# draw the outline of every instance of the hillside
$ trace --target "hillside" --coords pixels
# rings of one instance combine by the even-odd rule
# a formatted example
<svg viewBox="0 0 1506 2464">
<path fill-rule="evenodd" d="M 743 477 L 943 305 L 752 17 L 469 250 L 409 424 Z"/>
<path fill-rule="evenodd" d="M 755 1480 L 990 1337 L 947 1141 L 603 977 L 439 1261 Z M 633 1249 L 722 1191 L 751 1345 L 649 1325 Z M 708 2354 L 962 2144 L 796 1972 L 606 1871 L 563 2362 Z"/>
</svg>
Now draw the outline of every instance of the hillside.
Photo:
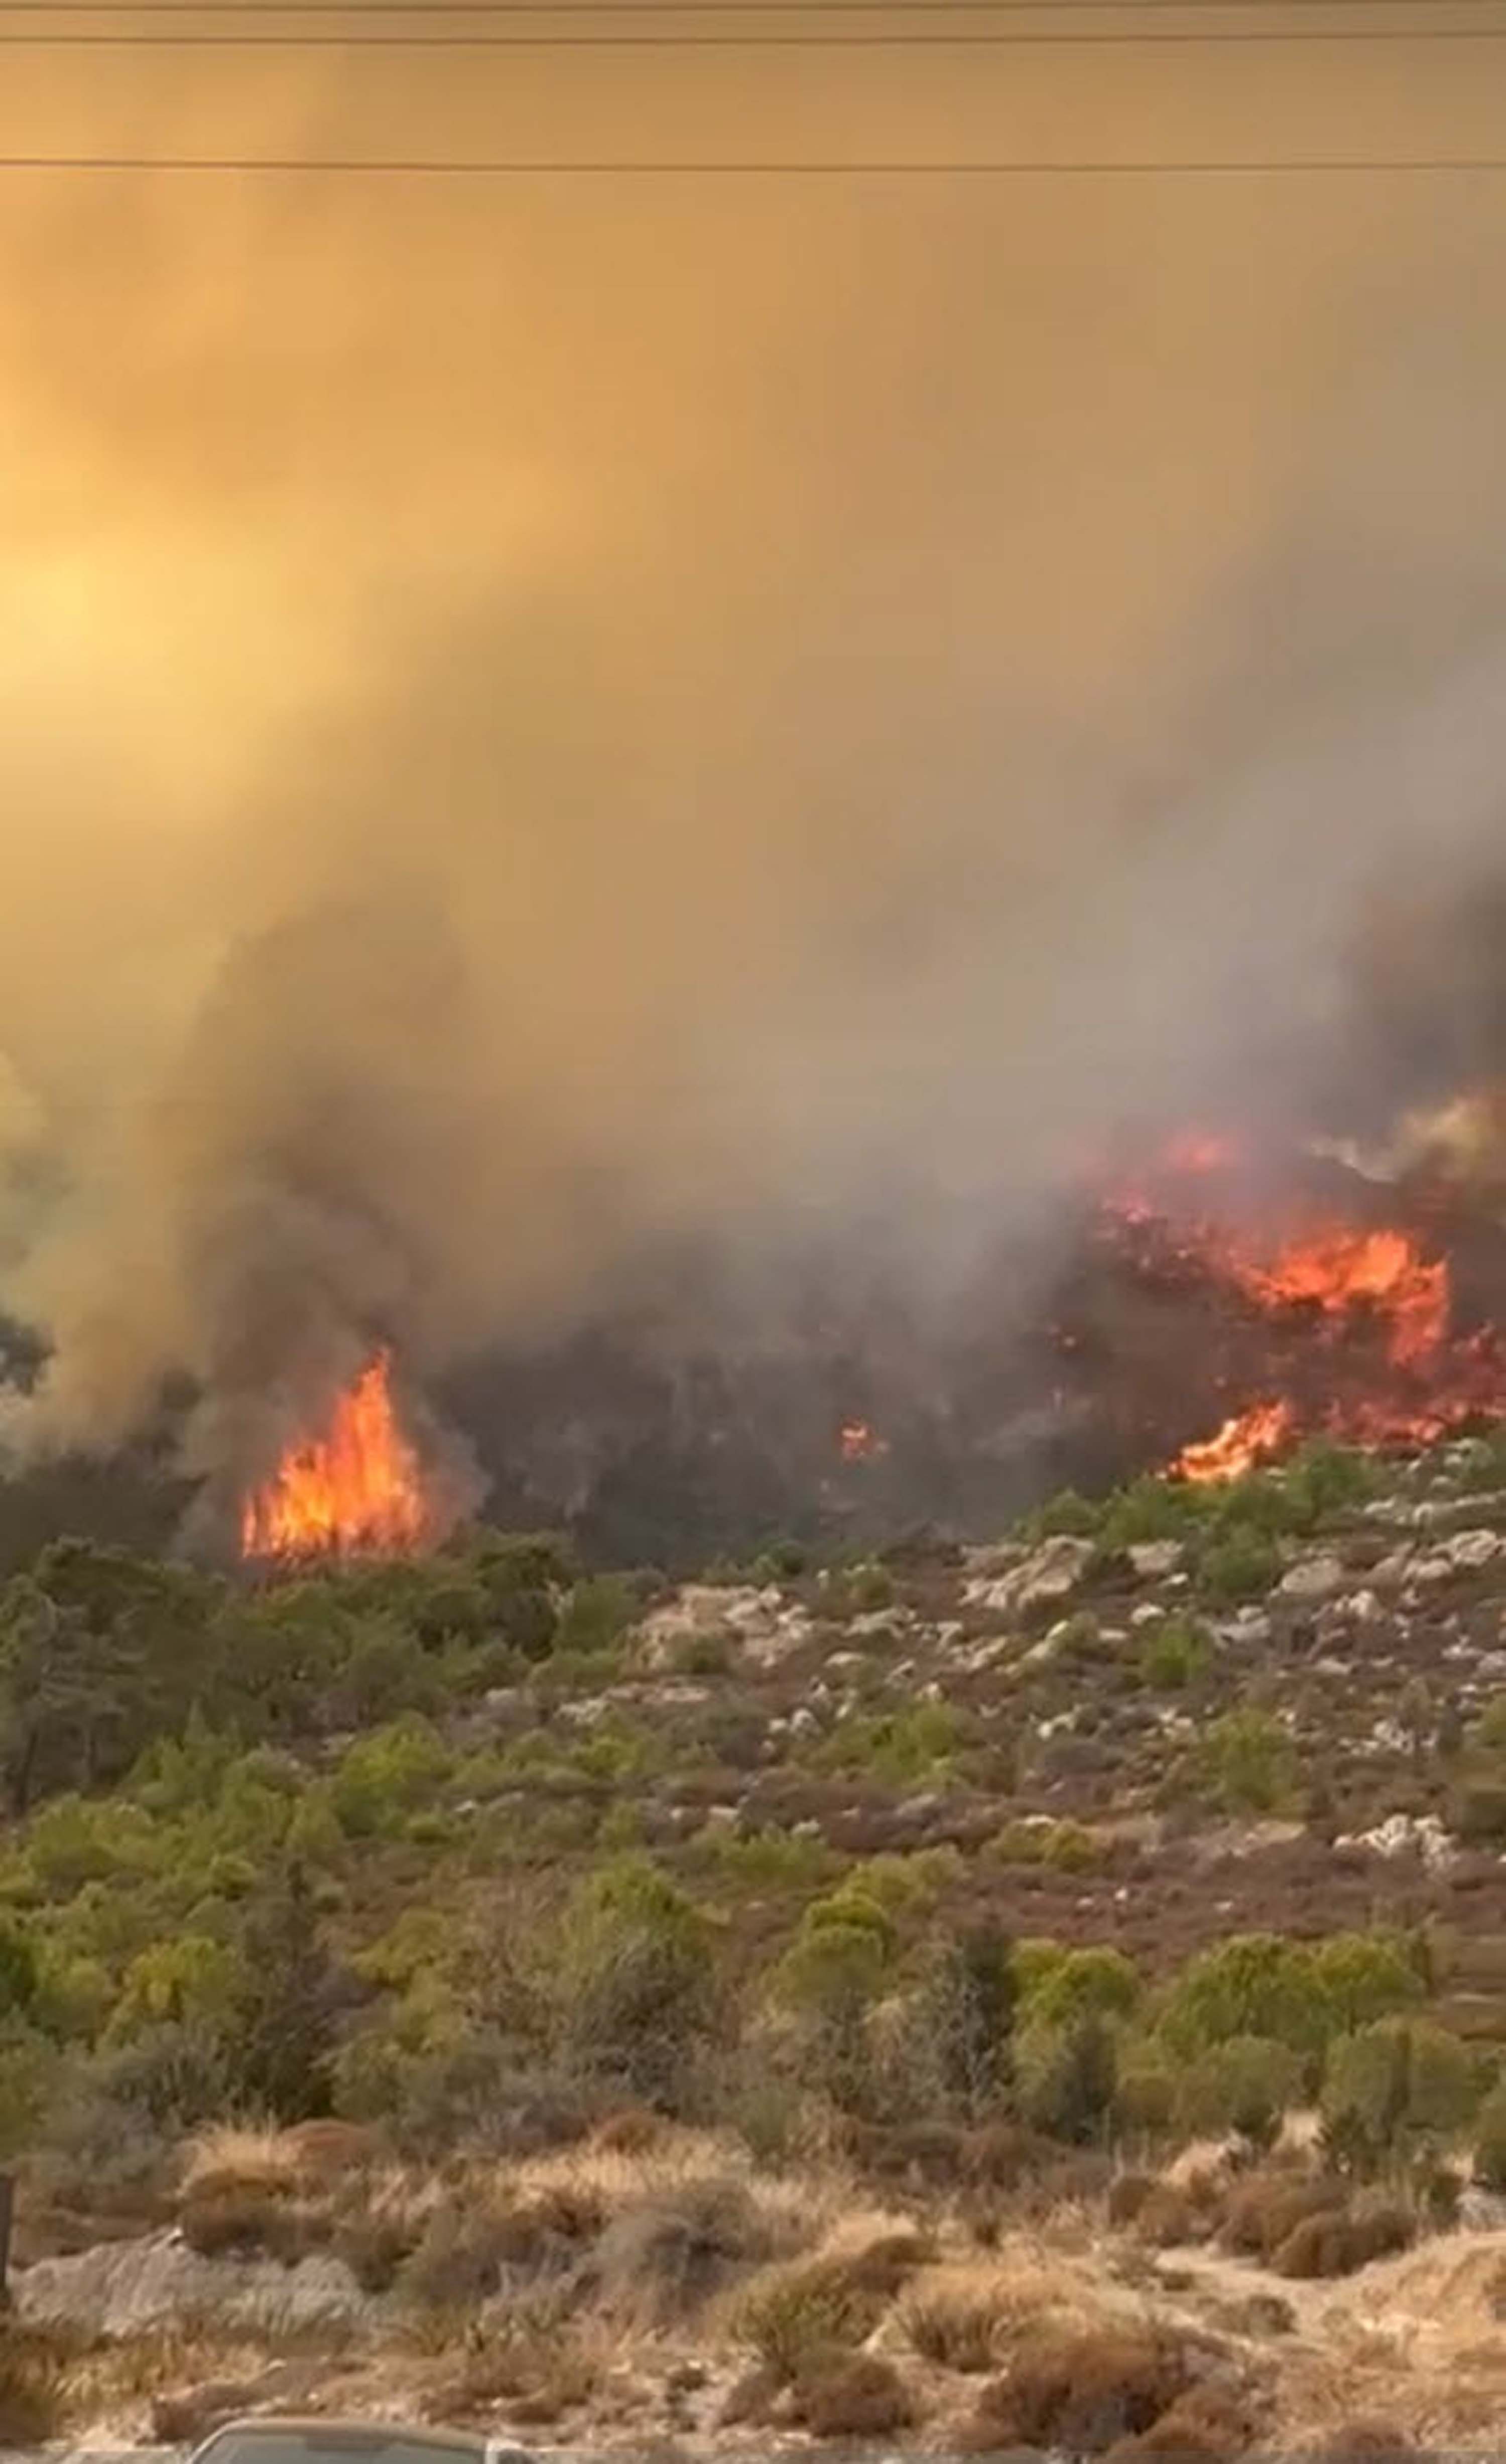
<svg viewBox="0 0 1506 2464">
<path fill-rule="evenodd" d="M 923 1535 L 866 1562 L 814 1565 L 790 1544 L 677 1589 L 650 1572 L 578 1577 L 560 1542 L 473 1532 L 442 1555 L 248 1587 L 120 1552 L 57 1542 L 0 1594 L 0 1773 L 11 1811 L 0 1853 L 0 2125 L 20 2178 L 6 2436 L 103 2423 L 146 2435 L 163 2396 L 206 2378 L 269 2402 L 392 2402 L 564 2441 L 843 2437 L 1230 2455 L 1277 2435 L 1307 2445 L 1379 2409 L 1392 2431 L 1464 2446 L 1487 2437 L 1506 2388 L 1506 1446 L 1476 1440 L 1391 1463 L 1320 1447 L 1223 1487 L 1145 1481 L 1100 1503 L 1063 1497 L 997 1544 L 964 1551 Z"/>
</svg>

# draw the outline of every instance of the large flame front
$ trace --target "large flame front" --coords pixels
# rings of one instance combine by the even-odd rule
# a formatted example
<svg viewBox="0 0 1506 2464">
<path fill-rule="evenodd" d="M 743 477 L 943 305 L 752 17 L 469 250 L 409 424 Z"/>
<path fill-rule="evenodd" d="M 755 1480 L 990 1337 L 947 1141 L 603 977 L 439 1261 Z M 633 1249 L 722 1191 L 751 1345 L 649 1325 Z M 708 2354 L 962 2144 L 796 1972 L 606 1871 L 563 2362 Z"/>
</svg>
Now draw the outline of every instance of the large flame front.
<svg viewBox="0 0 1506 2464">
<path fill-rule="evenodd" d="M 423 1545 L 429 1525 L 418 1459 L 400 1429 L 390 1391 L 388 1358 L 379 1353 L 334 1405 L 325 1434 L 295 1441 L 286 1447 L 272 1479 L 247 1496 L 242 1511 L 242 1551 L 248 1558 L 287 1558 L 367 1553 L 400 1554 Z"/>
</svg>

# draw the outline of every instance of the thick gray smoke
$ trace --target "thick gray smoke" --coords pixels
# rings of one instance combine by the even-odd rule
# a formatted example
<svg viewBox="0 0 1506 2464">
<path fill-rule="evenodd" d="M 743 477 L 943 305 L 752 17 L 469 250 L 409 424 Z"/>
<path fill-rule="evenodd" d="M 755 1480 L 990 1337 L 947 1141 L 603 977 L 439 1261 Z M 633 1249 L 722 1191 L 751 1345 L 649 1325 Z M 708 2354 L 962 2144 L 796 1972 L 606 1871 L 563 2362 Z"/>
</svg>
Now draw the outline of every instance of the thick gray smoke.
<svg viewBox="0 0 1506 2464">
<path fill-rule="evenodd" d="M 1325 1074 L 1372 1068 L 1356 968 L 1376 904 L 1473 897 L 1498 872 L 1506 756 L 1506 592 L 1498 561 L 1506 340 L 1478 305 L 1506 231 L 1506 190 L 1444 184 L 1045 182 L 306 187 L 37 185 L 0 224 L 10 536 L 0 649 L 0 781 L 11 821 L 0 926 L 0 1305 L 52 1346 L 45 1376 L 7 1422 L 14 1448 L 113 1447 L 186 1387 L 189 1467 L 234 1485 L 381 1334 L 421 1382 L 491 1345 L 535 1347 L 631 1300 L 650 1262 L 685 1242 L 720 1250 L 741 1288 L 777 1306 L 780 1260 L 872 1234 L 923 1289 L 954 1274 L 975 1240 L 1017 1225 L 1026 1261 L 1059 1173 L 1124 1121 L 1310 1101 Z M 186 90 L 150 129 L 164 148 L 224 121 Z M 291 120 L 273 96 L 254 142 Z"/>
</svg>

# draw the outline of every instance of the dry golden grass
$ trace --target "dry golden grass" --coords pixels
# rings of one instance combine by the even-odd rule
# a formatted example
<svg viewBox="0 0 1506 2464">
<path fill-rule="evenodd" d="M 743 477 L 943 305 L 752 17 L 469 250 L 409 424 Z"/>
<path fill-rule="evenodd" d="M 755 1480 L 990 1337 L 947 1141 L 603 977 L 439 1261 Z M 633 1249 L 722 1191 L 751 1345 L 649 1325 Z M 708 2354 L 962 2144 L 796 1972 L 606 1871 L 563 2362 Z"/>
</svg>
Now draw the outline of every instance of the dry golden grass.
<svg viewBox="0 0 1506 2464">
<path fill-rule="evenodd" d="M 601 2231 L 587 2264 L 591 2290 L 598 2304 L 617 2321 L 647 2334 L 663 2331 L 702 2313 L 711 2301 L 746 2280 L 757 2267 L 796 2255 L 803 2237 L 797 2220 L 760 2205 L 744 2179 L 709 2174 L 658 2189 L 622 2207 Z"/>
<path fill-rule="evenodd" d="M 258 2191 L 271 2196 L 294 2196 L 304 2183 L 306 2167 L 294 2135 L 285 2130 L 226 2124 L 207 2129 L 188 2144 L 180 2190 L 185 2201 L 207 2199 L 231 2192 Z"/>
<path fill-rule="evenodd" d="M 269 2359 L 266 2341 L 203 2318 L 186 2317 L 120 2339 L 101 2339 L 71 2362 L 66 2377 L 66 2409 L 71 2418 L 85 2425 L 134 2416 L 167 2392 L 215 2381 L 244 2383 L 264 2373 Z"/>
<path fill-rule="evenodd" d="M 1007 2375 L 983 2389 L 967 2441 L 974 2453 L 1017 2446 L 1097 2455 L 1149 2430 L 1189 2391 L 1193 2374 L 1187 2342 L 1160 2325 L 1113 2325 L 1072 2337 L 1046 2331 L 1017 2354 Z"/>
<path fill-rule="evenodd" d="M 1169 2197 L 1205 2245 L 1212 2216 L 1247 2208 L 1233 2256 L 1206 2245 L 1163 2263 L 1132 2246 L 1165 2179 L 1132 2198 L 1135 2221 L 1106 2228 L 1102 2195 L 1037 2216 L 1021 2194 L 998 2193 L 988 2251 L 969 2244 L 967 2192 L 885 2207 L 842 2164 L 778 2176 L 759 2172 L 741 2145 L 719 2133 L 644 2127 L 631 2115 L 599 2140 L 528 2161 L 458 2160 L 436 2171 L 320 2149 L 316 2161 L 290 2133 L 235 2129 L 203 2134 L 184 2169 L 185 2209 L 213 2234 L 318 2235 L 395 2307 L 342 2352 L 332 2337 L 319 2356 L 317 2404 L 546 2430 L 606 2443 L 629 2417 L 643 2422 L 676 2354 L 717 2365 L 730 2344 L 753 2350 L 753 2419 L 827 2437 L 906 2437 L 922 2398 L 930 2436 L 951 2445 L 984 2378 L 997 2380 L 971 2427 L 984 2447 L 1060 2439 L 1125 2464 L 1222 2464 L 1241 2452 L 1243 2413 L 1208 2396 L 1200 2334 L 1261 2281 L 1251 2267 L 1276 2226 L 1311 2199 L 1311 2164 L 1269 2165 L 1256 2179 L 1218 2172 L 1205 2148 Z M 1291 2285 L 1292 2333 L 1224 2345 L 1277 2401 L 1265 2444 L 1307 2448 L 1348 2420 L 1393 2422 L 1421 2445 L 1486 2446 L 1506 2404 L 1506 2236 L 1455 2233 L 1369 2264 L 1354 2281 Z M 99 2352 L 70 2365 L 62 2395 L 69 2428 L 98 2422 L 129 2443 L 160 2391 L 254 2380 L 288 2340 L 190 2321 Z M 426 2310 L 411 2299 L 414 2255 L 426 2247 L 433 2279 Z M 684 2436 L 709 2432 L 725 2399 L 713 2394 Z M 1196 2386 L 1177 2385 L 1178 2358 L 1190 2354 Z"/>
<path fill-rule="evenodd" d="M 1293 2278 L 1331 2277 L 1352 2274 L 1377 2259 L 1406 2249 L 1415 2237 L 1416 2224 L 1409 2211 L 1395 2201 L 1376 2199 L 1346 2209 L 1328 2209 L 1306 2214 L 1272 2252 L 1271 2263 L 1277 2273 Z"/>
<path fill-rule="evenodd" d="M 374 2133 L 352 2124 L 327 2120 L 282 2129 L 226 2123 L 204 2130 L 188 2143 L 182 2168 L 179 2194 L 184 2207 L 257 2195 L 269 2200 L 329 2196 L 355 2176 L 375 2169 L 381 2157 L 381 2145 Z"/>
<path fill-rule="evenodd" d="M 937 2367 L 963 2374 L 983 2373 L 998 2365 L 1002 2342 L 1020 2320 L 1020 2287 L 1009 2273 L 995 2266 L 978 2263 L 945 2266 L 924 2272 L 902 2299 L 896 2313 L 898 2327 L 919 2357 Z"/>
<path fill-rule="evenodd" d="M 1191 2388 L 1178 2398 L 1147 2430 L 1118 2441 L 1109 2451 L 1109 2464 L 1223 2464 L 1247 2453 L 1255 2430 L 1250 2409 L 1232 2391 L 1205 2386 Z"/>
<path fill-rule="evenodd" d="M 1338 2424 L 1326 2434 L 1320 2447 L 1314 2452 L 1326 2464 L 1394 2464 L 1416 2453 L 1415 2446 L 1409 2437 L 1392 2424 L 1369 2415 Z"/>
<path fill-rule="evenodd" d="M 565 2310 L 524 2307 L 496 2319 L 474 2319 L 466 2329 L 457 2361 L 452 2348 L 441 2372 L 428 2383 L 420 2405 L 426 2418 L 435 2422 L 486 2422 L 500 2409 L 518 2427 L 549 2427 L 588 2406 L 622 2350 L 600 2321 L 574 2321 Z"/>
<path fill-rule="evenodd" d="M 866 2231 L 852 2219 L 812 2254 L 762 2268 L 734 2298 L 726 2316 L 726 2324 L 736 2339 L 751 2345 L 762 2361 L 793 2380 L 812 2355 L 832 2348 L 854 2347 L 871 2332 L 910 2278 L 934 2256 L 933 2246 L 911 2227 L 872 2219 Z"/>
<path fill-rule="evenodd" d="M 796 2386 L 794 2409 L 797 2420 L 816 2436 L 823 2438 L 863 2439 L 888 2435 L 914 2423 L 917 2409 L 915 2398 L 892 2364 L 877 2355 L 839 2351 L 808 2358 Z"/>
<path fill-rule="evenodd" d="M 1219 2236 L 1225 2248 L 1233 2252 L 1268 2262 L 1298 2229 L 1311 2226 L 1314 2220 L 1344 2209 L 1348 2195 L 1346 2185 L 1333 2176 L 1274 2169 L 1255 2172 L 1231 2189 Z"/>
<path fill-rule="evenodd" d="M 72 2355 L 67 2338 L 57 2332 L 25 2325 L 9 2319 L 0 2321 L 0 2448 L 33 2449 L 58 2435 L 70 2411 Z"/>
</svg>

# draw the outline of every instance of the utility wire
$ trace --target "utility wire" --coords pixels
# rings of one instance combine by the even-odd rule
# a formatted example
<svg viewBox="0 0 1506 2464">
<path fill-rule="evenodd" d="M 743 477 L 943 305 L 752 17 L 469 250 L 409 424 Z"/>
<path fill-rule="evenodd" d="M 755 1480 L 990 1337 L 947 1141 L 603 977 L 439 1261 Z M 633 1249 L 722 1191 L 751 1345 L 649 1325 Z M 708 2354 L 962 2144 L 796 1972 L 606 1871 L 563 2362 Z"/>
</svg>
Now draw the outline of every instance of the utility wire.
<svg viewBox="0 0 1506 2464">
<path fill-rule="evenodd" d="M 1025 13 L 1044 18 L 1088 15 L 1144 16 L 1164 12 L 1211 19 L 1223 14 L 1366 11 L 1373 14 L 1424 6 L 1426 0 L 0 0 L 0 17 L 156 17 L 179 15 L 212 18 L 398 17 L 435 20 L 459 18 L 738 16 L 773 20 L 787 15 L 921 18 Z M 1452 12 L 1477 9 L 1500 11 L 1506 0 L 1446 0 Z"/>
<path fill-rule="evenodd" d="M 83 16 L 325 17 L 402 16 L 414 19 L 465 17 L 737 15 L 771 18 L 785 15 L 938 16 L 1027 13 L 1043 17 L 1093 14 L 1139 15 L 1168 11 L 1192 16 L 1274 10 L 1287 15 L 1304 11 L 1384 11 L 1437 5 L 1437 0 L 0 0 L 0 15 Z M 1506 0 L 1447 0 L 1451 10 L 1502 9 Z"/>
<path fill-rule="evenodd" d="M 817 32 L 759 33 L 715 32 L 550 33 L 213 33 L 66 31 L 58 33 L 0 31 L 0 46 L 34 49 L 166 48 L 184 50 L 230 48 L 465 50 L 774 49 L 1017 49 L 1271 46 L 1323 44 L 1338 46 L 1500 42 L 1506 39 L 1506 25 L 1398 28 L 1178 29 L 1049 32 L 974 31 L 864 33 L 850 35 Z"/>
<path fill-rule="evenodd" d="M 0 172 L 87 173 L 149 172 L 198 174 L 440 178 L 628 177 L 658 178 L 780 177 L 785 178 L 1119 177 L 1414 176 L 1506 173 L 1506 155 L 1471 156 L 1197 159 L 1011 159 L 695 160 L 511 158 L 150 156 L 128 154 L 0 154 Z"/>
</svg>

